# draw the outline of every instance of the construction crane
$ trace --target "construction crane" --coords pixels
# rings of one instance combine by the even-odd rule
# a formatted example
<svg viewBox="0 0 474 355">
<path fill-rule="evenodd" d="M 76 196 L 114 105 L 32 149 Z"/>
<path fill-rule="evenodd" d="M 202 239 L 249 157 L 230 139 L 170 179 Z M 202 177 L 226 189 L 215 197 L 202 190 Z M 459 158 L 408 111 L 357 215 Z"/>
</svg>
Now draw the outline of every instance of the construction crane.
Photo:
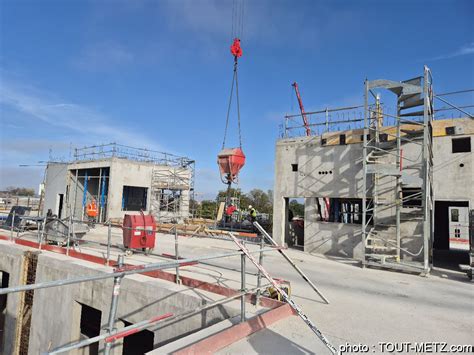
<svg viewBox="0 0 474 355">
<path fill-rule="evenodd" d="M 306 136 L 311 136 L 311 131 L 307 117 L 303 104 L 299 90 L 299 88 L 297 82 L 295 82 L 291 85 L 294 87 L 296 95 L 300 109 L 303 120 L 304 125 L 306 132 Z"/>
<path fill-rule="evenodd" d="M 233 12 L 232 31 L 233 41 L 230 50 L 234 60 L 233 75 L 228 105 L 224 136 L 221 150 L 218 154 L 217 161 L 222 182 L 227 185 L 227 190 L 225 206 L 227 207 L 231 202 L 231 185 L 238 182 L 238 176 L 245 163 L 245 155 L 242 149 L 242 144 L 240 124 L 240 107 L 238 81 L 238 59 L 242 56 L 243 52 L 239 41 L 243 31 L 243 18 L 244 6 L 243 1 L 234 1 Z M 239 147 L 227 147 L 226 143 L 233 97 L 235 92 L 237 115 L 238 131 Z"/>
</svg>

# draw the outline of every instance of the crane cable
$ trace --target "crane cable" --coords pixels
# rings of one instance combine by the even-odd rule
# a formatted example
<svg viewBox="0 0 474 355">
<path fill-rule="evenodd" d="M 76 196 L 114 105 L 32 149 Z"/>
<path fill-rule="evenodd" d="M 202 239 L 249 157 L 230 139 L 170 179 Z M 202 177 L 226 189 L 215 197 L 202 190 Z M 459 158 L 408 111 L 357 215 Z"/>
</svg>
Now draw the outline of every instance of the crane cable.
<svg viewBox="0 0 474 355">
<path fill-rule="evenodd" d="M 226 141 L 228 127 L 233 96 L 234 88 L 235 84 L 236 99 L 237 109 L 238 127 L 239 139 L 239 147 L 242 148 L 241 127 L 240 108 L 240 104 L 238 88 L 238 57 L 241 56 L 241 52 L 240 55 L 234 54 L 234 64 L 233 75 L 226 118 L 226 122 L 223 142 L 222 149 L 224 149 Z M 243 32 L 243 24 L 244 2 L 243 0 L 233 0 L 232 19 L 232 36 L 234 40 L 234 46 L 237 39 L 240 42 L 240 37 Z"/>
<path fill-rule="evenodd" d="M 241 130 L 240 109 L 240 104 L 238 90 L 238 86 L 237 63 L 237 59 L 235 56 L 234 65 L 234 72 L 231 87 L 228 107 L 226 121 L 224 137 L 222 147 L 224 150 L 226 139 L 229 122 L 230 112 L 232 104 L 233 93 L 234 89 L 234 83 L 235 85 L 236 97 L 237 109 L 238 123 L 239 143 L 239 147 L 242 148 Z"/>
<path fill-rule="evenodd" d="M 231 41 L 235 38 L 240 38 L 243 36 L 244 24 L 244 18 L 245 4 L 244 0 L 233 0 L 232 7 L 232 20 Z"/>
</svg>

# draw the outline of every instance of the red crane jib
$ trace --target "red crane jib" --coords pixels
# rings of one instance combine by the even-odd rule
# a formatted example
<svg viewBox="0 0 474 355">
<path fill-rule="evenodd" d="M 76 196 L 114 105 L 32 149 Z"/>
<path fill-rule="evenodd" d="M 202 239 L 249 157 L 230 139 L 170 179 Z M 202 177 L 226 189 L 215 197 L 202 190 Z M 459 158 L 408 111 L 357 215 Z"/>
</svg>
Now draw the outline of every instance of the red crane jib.
<svg viewBox="0 0 474 355">
<path fill-rule="evenodd" d="M 304 125 L 306 132 L 306 136 L 311 136 L 311 131 L 307 117 L 305 111 L 299 90 L 298 85 L 295 81 L 292 85 L 295 89 L 295 91 L 299 105 L 304 124 Z"/>
<path fill-rule="evenodd" d="M 240 39 L 236 38 L 235 38 L 233 43 L 230 48 L 230 50 L 233 56 L 237 58 L 242 56 L 243 52 L 240 45 Z"/>
</svg>

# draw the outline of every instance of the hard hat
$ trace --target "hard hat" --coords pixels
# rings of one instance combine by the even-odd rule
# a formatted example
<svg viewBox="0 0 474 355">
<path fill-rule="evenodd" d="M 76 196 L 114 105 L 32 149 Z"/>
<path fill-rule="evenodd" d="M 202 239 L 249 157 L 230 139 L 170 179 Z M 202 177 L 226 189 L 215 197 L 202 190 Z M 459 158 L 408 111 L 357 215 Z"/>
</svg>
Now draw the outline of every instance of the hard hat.
<svg viewBox="0 0 474 355">
<path fill-rule="evenodd" d="M 252 207 L 252 205 L 249 205 L 248 208 L 251 209 Z"/>
</svg>

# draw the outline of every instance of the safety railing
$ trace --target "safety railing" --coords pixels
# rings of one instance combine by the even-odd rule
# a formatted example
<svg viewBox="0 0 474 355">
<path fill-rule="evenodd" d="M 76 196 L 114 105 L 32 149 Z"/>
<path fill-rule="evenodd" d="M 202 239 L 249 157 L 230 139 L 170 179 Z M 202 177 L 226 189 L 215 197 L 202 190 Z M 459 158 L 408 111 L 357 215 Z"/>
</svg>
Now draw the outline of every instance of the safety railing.
<svg viewBox="0 0 474 355">
<path fill-rule="evenodd" d="M 262 291 L 270 285 L 262 285 L 260 272 L 250 274 L 257 275 L 257 287 L 250 289 L 246 289 L 246 276 L 247 272 L 245 262 L 246 255 L 242 250 L 192 258 L 180 258 L 179 247 L 178 229 L 175 227 L 172 231 L 175 241 L 175 253 L 173 261 L 169 261 L 136 265 L 124 265 L 124 254 L 119 254 L 113 272 L 89 276 L 42 282 L 33 284 L 16 286 L 0 289 L 0 295 L 49 288 L 113 278 L 114 280 L 108 322 L 107 331 L 99 336 L 68 344 L 49 351 L 48 354 L 57 354 L 80 348 L 104 340 L 104 353 L 108 355 L 115 341 L 161 322 L 176 321 L 189 317 L 202 311 L 231 301 L 240 298 L 241 302 L 241 322 L 246 321 L 246 310 L 245 305 L 247 295 L 257 293 L 255 299 L 257 304 Z M 241 288 L 237 293 L 214 302 L 206 304 L 193 311 L 178 315 L 167 313 L 137 323 L 118 330 L 115 327 L 117 316 L 117 309 L 120 293 L 120 285 L 123 278 L 130 275 L 147 273 L 153 271 L 169 269 L 176 269 L 176 283 L 180 283 L 180 277 L 179 268 L 186 265 L 235 256 L 241 256 L 241 269 L 230 269 L 241 273 Z M 262 239 L 261 243 L 252 243 L 260 245 L 259 249 L 250 253 L 259 254 L 260 262 L 263 263 L 263 255 L 268 252 L 272 252 L 282 248 L 277 246 L 266 246 Z M 106 264 L 110 266 L 110 249 L 120 247 L 111 243 L 112 229 L 112 222 L 107 223 L 108 228 Z M 42 228 L 38 228 L 39 236 L 38 250 L 47 235 L 44 227 L 46 218 L 41 221 Z M 13 222 L 10 227 L 10 241 L 23 238 L 14 235 L 15 226 Z M 68 244 L 74 241 L 85 241 L 78 238 L 71 237 L 71 233 L 67 233 L 66 239 Z M 13 216 L 12 221 L 16 218 L 30 219 L 26 217 Z M 90 240 L 86 242 L 104 244 L 99 242 Z M 129 228 L 136 230 L 143 230 L 143 228 Z"/>
</svg>

